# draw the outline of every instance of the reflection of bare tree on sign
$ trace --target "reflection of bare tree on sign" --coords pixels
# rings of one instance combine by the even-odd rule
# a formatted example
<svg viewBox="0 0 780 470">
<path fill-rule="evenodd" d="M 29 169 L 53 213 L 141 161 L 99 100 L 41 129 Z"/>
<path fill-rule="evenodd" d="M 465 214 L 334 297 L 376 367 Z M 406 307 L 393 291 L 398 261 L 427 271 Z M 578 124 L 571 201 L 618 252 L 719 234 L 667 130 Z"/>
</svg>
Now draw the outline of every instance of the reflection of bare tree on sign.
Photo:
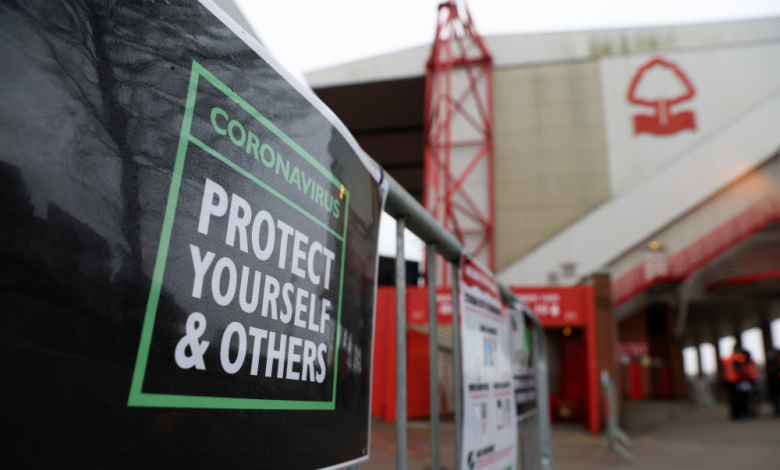
<svg viewBox="0 0 780 470">
<path fill-rule="evenodd" d="M 127 279 L 136 279 L 141 272 L 142 215 L 150 210 L 143 202 L 160 196 L 160 187 L 148 189 L 152 194 L 143 194 L 144 180 L 152 172 L 166 171 L 172 167 L 179 126 L 170 124 L 181 121 L 192 59 L 207 63 L 219 61 L 222 75 L 234 75 L 245 62 L 258 59 L 243 48 L 240 53 L 235 40 L 218 49 L 212 45 L 224 41 L 224 27 L 212 20 L 213 28 L 199 28 L 197 39 L 180 27 L 191 22 L 203 24 L 204 9 L 190 2 L 148 2 L 69 0 L 17 2 L 12 7 L 46 48 L 38 64 L 59 79 L 69 95 L 79 103 L 86 117 L 80 122 L 70 150 L 76 175 L 71 175 L 102 203 L 117 206 L 109 212 L 116 215 L 116 220 L 103 222 L 110 225 L 124 241 L 127 251 L 121 266 Z M 119 184 L 111 184 L 111 175 L 106 174 L 107 159 L 117 159 L 121 174 Z"/>
</svg>

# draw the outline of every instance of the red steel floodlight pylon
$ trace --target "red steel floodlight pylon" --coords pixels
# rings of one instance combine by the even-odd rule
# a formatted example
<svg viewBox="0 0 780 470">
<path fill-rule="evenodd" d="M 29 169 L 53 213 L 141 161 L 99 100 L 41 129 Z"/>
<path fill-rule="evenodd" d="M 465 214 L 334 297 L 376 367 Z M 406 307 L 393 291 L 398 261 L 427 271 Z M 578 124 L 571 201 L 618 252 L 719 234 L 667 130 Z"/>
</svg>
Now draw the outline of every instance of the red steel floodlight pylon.
<svg viewBox="0 0 780 470">
<path fill-rule="evenodd" d="M 483 40 L 476 30 L 467 8 L 459 12 L 455 1 L 447 1 L 440 4 L 435 38 L 431 55 L 427 64 L 425 116 L 424 205 L 445 228 L 455 234 L 462 244 L 487 267 L 494 270 L 494 220 L 492 120 L 492 58 Z M 447 270 L 438 263 L 441 283 L 447 284 Z"/>
</svg>

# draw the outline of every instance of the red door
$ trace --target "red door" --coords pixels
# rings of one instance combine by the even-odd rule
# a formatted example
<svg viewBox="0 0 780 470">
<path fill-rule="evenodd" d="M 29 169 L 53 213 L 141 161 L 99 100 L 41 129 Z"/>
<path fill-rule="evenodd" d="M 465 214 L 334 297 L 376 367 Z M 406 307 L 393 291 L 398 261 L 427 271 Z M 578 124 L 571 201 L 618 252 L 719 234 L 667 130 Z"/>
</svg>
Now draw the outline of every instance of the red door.
<svg viewBox="0 0 780 470">
<path fill-rule="evenodd" d="M 584 421 L 586 412 L 587 378 L 587 360 L 586 343 L 583 336 L 577 337 L 564 337 L 562 342 L 563 356 L 560 379 L 560 398 L 568 404 L 572 409 L 571 419 L 578 421 Z"/>
<path fill-rule="evenodd" d="M 643 373 L 641 364 L 636 360 L 632 360 L 628 367 L 629 375 L 629 398 L 632 400 L 644 400 Z"/>
<path fill-rule="evenodd" d="M 658 370 L 659 378 L 660 390 L 660 394 L 662 399 L 669 400 L 673 398 L 672 388 L 671 381 L 670 373 L 669 369 L 667 365 L 663 364 Z"/>
</svg>

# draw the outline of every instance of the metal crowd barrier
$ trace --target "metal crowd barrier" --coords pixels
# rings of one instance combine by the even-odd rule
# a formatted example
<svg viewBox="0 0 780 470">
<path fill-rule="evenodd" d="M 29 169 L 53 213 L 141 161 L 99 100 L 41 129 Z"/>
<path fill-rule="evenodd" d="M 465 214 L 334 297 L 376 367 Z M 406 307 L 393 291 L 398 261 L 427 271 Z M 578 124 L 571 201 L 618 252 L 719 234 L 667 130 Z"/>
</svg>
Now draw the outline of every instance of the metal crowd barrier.
<svg viewBox="0 0 780 470">
<path fill-rule="evenodd" d="M 618 423 L 617 403 L 614 386 L 607 370 L 603 369 L 600 374 L 602 389 L 607 407 L 606 440 L 604 444 L 594 456 L 600 460 L 608 453 L 610 449 L 613 450 L 630 463 L 634 461 L 633 455 L 627 450 L 625 446 L 630 446 L 632 442 L 625 432 L 621 429 Z"/>
<path fill-rule="evenodd" d="M 407 470 L 407 448 L 406 289 L 404 229 L 407 228 L 427 244 L 428 278 L 429 294 L 429 312 L 436 312 L 436 285 L 435 252 L 439 254 L 450 263 L 452 280 L 458 279 L 458 265 L 461 253 L 464 249 L 455 236 L 443 228 L 418 201 L 387 173 L 383 171 L 383 179 L 389 183 L 385 211 L 397 220 L 395 277 L 396 295 L 396 413 L 396 470 Z M 527 308 L 522 307 L 526 316 L 531 319 L 536 379 L 537 411 L 518 423 L 518 470 L 552 470 L 547 379 L 546 349 L 543 330 L 537 318 Z M 452 311 L 455 414 L 455 455 L 456 469 L 462 469 L 461 454 L 463 409 L 459 311 L 457 282 L 452 282 Z M 439 436 L 438 365 L 436 354 L 430 354 L 430 386 L 431 470 L 440 470 Z M 429 344 L 431 352 L 437 350 L 437 315 L 429 314 Z M 503 303 L 523 306 L 508 288 L 499 284 Z M 349 469 L 359 469 L 357 464 Z M 377 169 L 382 167 L 374 162 Z"/>
<path fill-rule="evenodd" d="M 548 376 L 546 350 L 546 342 L 543 328 L 538 319 L 529 309 L 523 306 L 522 310 L 524 314 L 531 322 L 533 351 L 537 405 L 536 409 L 518 418 L 518 462 L 517 466 L 519 470 L 552 470 L 550 430 Z"/>
</svg>

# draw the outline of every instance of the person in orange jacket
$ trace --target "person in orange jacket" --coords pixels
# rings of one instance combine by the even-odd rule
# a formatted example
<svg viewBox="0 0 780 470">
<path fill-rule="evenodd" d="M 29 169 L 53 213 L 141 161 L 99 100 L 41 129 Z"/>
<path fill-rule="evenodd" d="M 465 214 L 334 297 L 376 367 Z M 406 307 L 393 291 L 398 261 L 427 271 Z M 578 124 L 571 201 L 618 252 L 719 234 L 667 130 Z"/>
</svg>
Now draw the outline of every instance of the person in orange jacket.
<svg viewBox="0 0 780 470">
<path fill-rule="evenodd" d="M 746 391 L 746 411 L 748 416 L 757 416 L 761 400 L 759 396 L 759 388 L 758 384 L 760 376 L 757 364 L 752 358 L 749 352 L 745 350 L 746 362 L 742 371 L 742 381 L 741 383 Z"/>
<path fill-rule="evenodd" d="M 749 360 L 744 350 L 739 345 L 735 345 L 733 353 L 723 361 L 723 371 L 725 386 L 729 396 L 730 414 L 732 420 L 742 419 L 748 417 L 749 393 L 751 386 L 749 382 L 745 380 L 749 374 L 748 369 Z"/>
</svg>

